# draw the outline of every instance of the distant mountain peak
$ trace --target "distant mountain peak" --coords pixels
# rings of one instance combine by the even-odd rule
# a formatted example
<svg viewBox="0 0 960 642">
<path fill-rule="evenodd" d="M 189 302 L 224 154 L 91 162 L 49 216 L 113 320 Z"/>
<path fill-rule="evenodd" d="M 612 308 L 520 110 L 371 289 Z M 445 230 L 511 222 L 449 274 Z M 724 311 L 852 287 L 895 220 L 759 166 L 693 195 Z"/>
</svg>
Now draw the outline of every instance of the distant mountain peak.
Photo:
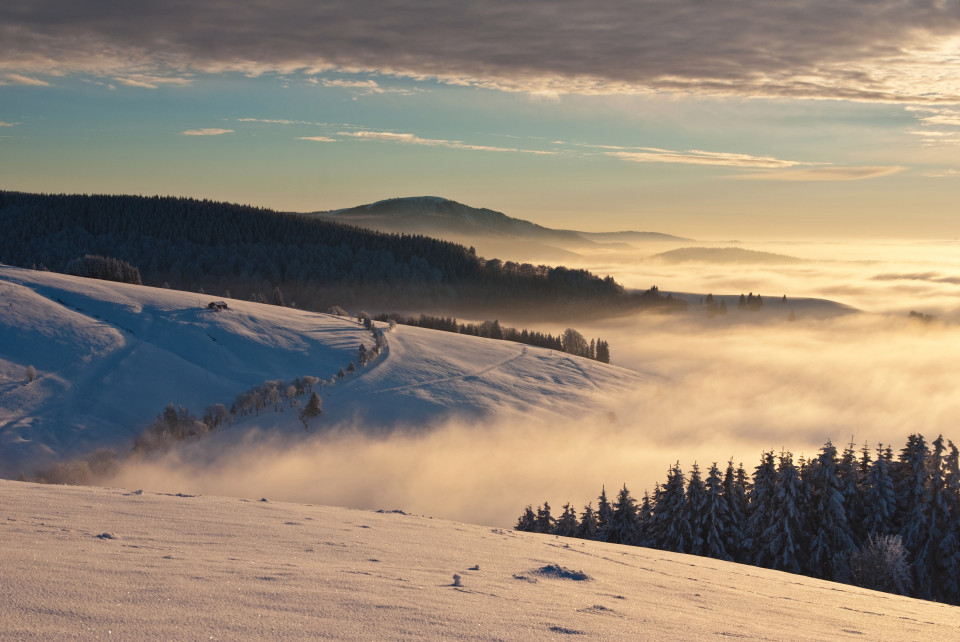
<svg viewBox="0 0 960 642">
<path fill-rule="evenodd" d="M 463 206 L 462 204 L 443 197 L 433 196 L 415 196 L 411 197 L 397 197 L 388 199 L 384 199 L 371 204 L 364 206 L 370 208 L 386 205 L 406 204 L 411 205 L 434 206 L 449 204 Z"/>
<path fill-rule="evenodd" d="M 531 222 L 511 217 L 494 210 L 469 206 L 446 198 L 434 196 L 407 197 L 391 198 L 360 206 L 332 211 L 324 213 L 350 223 L 350 218 L 367 218 L 374 216 L 387 220 L 409 219 L 421 217 L 435 221 L 439 219 L 450 221 L 456 220 L 494 232 L 516 234 L 527 236 L 532 233 L 547 232 L 547 228 Z"/>
</svg>

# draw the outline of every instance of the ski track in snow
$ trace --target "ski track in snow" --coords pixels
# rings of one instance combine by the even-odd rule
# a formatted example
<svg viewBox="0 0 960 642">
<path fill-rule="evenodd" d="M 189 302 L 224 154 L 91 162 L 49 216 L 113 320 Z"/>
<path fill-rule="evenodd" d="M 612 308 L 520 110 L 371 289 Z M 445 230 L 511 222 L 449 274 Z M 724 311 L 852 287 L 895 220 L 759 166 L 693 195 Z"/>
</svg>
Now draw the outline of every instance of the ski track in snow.
<svg viewBox="0 0 960 642">
<path fill-rule="evenodd" d="M 372 394 L 391 392 L 423 387 L 435 384 L 464 380 L 468 381 L 472 379 L 476 380 L 484 376 L 526 357 L 527 353 L 527 347 L 523 345 L 521 354 L 509 357 L 499 362 L 489 366 L 462 374 L 446 377 L 436 378 L 394 387 L 374 389 L 369 391 Z"/>
</svg>

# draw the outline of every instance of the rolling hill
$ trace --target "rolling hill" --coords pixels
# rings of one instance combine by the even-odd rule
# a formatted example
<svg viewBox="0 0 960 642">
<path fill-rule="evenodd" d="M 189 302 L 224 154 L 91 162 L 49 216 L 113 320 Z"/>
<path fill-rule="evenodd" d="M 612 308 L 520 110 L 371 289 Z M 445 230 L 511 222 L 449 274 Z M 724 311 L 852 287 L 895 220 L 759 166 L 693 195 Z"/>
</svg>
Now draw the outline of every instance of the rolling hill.
<svg viewBox="0 0 960 642">
<path fill-rule="evenodd" d="M 229 309 L 217 312 L 206 307 L 220 298 L 162 289 L 0 266 L 0 447 L 0 476 L 12 477 L 107 446 L 127 453 L 133 440 L 168 404 L 181 405 L 199 418 L 212 403 L 230 407 L 240 394 L 267 381 L 289 381 L 307 374 L 327 383 L 322 385 L 323 415 L 317 426 L 354 426 L 373 434 L 399 429 L 421 429 L 452 417 L 475 420 L 510 411 L 534 410 L 543 415 L 565 416 L 599 406 L 605 396 L 642 386 L 651 378 L 636 372 L 548 350 L 507 342 L 402 326 L 387 332 L 387 349 L 370 364 L 340 378 L 338 372 L 357 362 L 359 345 L 373 346 L 373 335 L 354 319 L 226 298 Z M 245 424 L 289 435 L 304 435 L 304 429 L 289 399 L 281 399 L 279 410 L 236 417 L 234 426 Z M 30 365 L 37 371 L 32 381 L 26 372 Z"/>
<path fill-rule="evenodd" d="M 682 263 L 697 262 L 721 264 L 759 264 L 778 265 L 803 263 L 803 259 L 781 254 L 746 249 L 735 247 L 685 247 L 671 250 L 653 255 L 650 259 L 673 263 Z"/>
</svg>

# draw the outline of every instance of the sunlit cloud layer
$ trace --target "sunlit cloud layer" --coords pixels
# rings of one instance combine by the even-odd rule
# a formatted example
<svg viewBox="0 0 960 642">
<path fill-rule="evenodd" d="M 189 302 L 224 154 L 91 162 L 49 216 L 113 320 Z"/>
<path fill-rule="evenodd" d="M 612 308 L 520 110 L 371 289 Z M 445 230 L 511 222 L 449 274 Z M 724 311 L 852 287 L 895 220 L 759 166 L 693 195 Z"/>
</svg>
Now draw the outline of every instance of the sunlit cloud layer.
<svg viewBox="0 0 960 642">
<path fill-rule="evenodd" d="M 410 133 L 401 133 L 377 131 L 341 131 L 336 135 L 357 139 L 385 142 L 400 143 L 425 146 L 438 146 L 464 150 L 477 151 L 506 152 L 513 152 L 550 155 L 558 153 L 553 151 L 533 150 L 468 144 L 460 141 L 422 138 Z"/>
<path fill-rule="evenodd" d="M 960 12 L 954 1 L 886 0 L 864 3 L 853 0 L 746 0 L 739 2 L 665 2 L 653 0 L 610 0 L 602 3 L 492 0 L 484 3 L 357 0 L 319 3 L 307 0 L 232 2 L 183 3 L 167 0 L 138 3 L 78 3 L 72 0 L 39 0 L 29 3 L 9 3 L 0 8 L 0 67 L 9 82 L 35 80 L 33 76 L 80 72 L 137 81 L 133 74 L 180 77 L 186 73 L 235 71 L 249 74 L 278 73 L 366 72 L 535 93 L 540 95 L 653 92 L 934 103 L 960 101 L 960 63 L 955 56 Z"/>
<path fill-rule="evenodd" d="M 149 89 L 156 89 L 163 85 L 180 86 L 185 86 L 191 84 L 191 79 L 176 77 L 167 77 L 144 74 L 133 74 L 123 77 L 116 77 L 115 80 L 118 84 L 131 87 L 137 87 Z"/>
<path fill-rule="evenodd" d="M 315 123 L 308 121 L 296 120 L 278 119 L 248 118 L 238 118 L 236 122 L 270 124 L 291 125 L 310 125 Z"/>
<path fill-rule="evenodd" d="M 783 168 L 811 164 L 803 162 L 779 159 L 771 157 L 761 157 L 735 153 L 713 152 L 694 150 L 683 152 L 649 148 L 648 151 L 636 152 L 618 151 L 606 152 L 607 155 L 634 162 L 651 162 L 725 166 L 736 167 L 771 168 Z"/>
<path fill-rule="evenodd" d="M 187 130 L 182 132 L 183 135 L 192 136 L 214 136 L 232 133 L 235 131 L 231 129 L 211 128 L 205 128 L 203 129 Z"/>
<path fill-rule="evenodd" d="M 816 167 L 776 172 L 741 175 L 733 178 L 751 180 L 782 181 L 846 181 L 873 178 L 899 173 L 906 168 L 900 166 L 865 166 L 861 167 Z"/>
<path fill-rule="evenodd" d="M 917 119 L 925 125 L 938 125 L 955 126 L 960 127 L 960 110 L 955 109 L 943 108 L 917 107 L 911 106 L 906 108 L 906 110 L 915 114 Z"/>
<path fill-rule="evenodd" d="M 306 137 L 298 137 L 298 140 L 303 140 L 317 142 L 336 142 L 336 139 L 325 136 L 310 136 Z"/>
<path fill-rule="evenodd" d="M 30 86 L 49 87 L 50 83 L 42 80 L 15 73 L 8 73 L 0 75 L 0 85 L 5 84 L 25 85 Z"/>
</svg>

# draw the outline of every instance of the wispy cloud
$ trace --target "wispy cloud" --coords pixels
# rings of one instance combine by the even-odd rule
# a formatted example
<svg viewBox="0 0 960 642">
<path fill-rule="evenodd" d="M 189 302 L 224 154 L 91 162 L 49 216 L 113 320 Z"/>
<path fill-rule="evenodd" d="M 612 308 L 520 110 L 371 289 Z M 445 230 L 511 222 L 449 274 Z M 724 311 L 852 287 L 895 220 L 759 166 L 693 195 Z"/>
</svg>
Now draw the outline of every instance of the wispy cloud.
<svg viewBox="0 0 960 642">
<path fill-rule="evenodd" d="M 317 124 L 310 121 L 279 119 L 249 118 L 238 118 L 236 122 L 251 123 L 271 124 L 290 125 L 312 125 Z"/>
<path fill-rule="evenodd" d="M 326 87 L 332 87 L 363 90 L 370 93 L 383 93 L 384 89 L 374 80 L 364 80 L 320 79 L 321 84 Z"/>
<path fill-rule="evenodd" d="M 674 163 L 715 166 L 761 168 L 786 168 L 802 165 L 817 164 L 804 162 L 780 159 L 767 156 L 754 156 L 745 154 L 721 152 L 712 152 L 697 150 L 682 152 L 655 148 L 636 148 L 644 151 L 607 151 L 605 155 L 619 158 L 625 161 L 647 163 Z M 615 147 L 593 146 L 602 149 L 624 149 Z"/>
<path fill-rule="evenodd" d="M 944 275 L 938 272 L 925 272 L 921 273 L 886 273 L 873 276 L 871 280 L 880 281 L 896 281 L 900 280 L 909 281 L 927 281 L 937 283 L 943 283 L 955 285 L 960 285 L 960 277 Z"/>
<path fill-rule="evenodd" d="M 341 131 L 336 135 L 357 139 L 385 142 L 400 143 L 424 146 L 437 146 L 463 150 L 497 152 L 506 152 L 525 153 L 541 155 L 554 155 L 560 152 L 554 151 L 534 150 L 469 144 L 455 140 L 433 139 L 422 138 L 410 133 L 400 133 L 380 131 Z"/>
<path fill-rule="evenodd" d="M 896 174 L 907 168 L 900 166 L 870 166 L 848 167 L 815 167 L 782 171 L 775 171 L 735 176 L 733 178 L 748 180 L 777 181 L 847 181 L 873 178 Z"/>
<path fill-rule="evenodd" d="M 16 73 L 7 73 L 3 75 L 3 80 L 0 80 L 0 84 L 13 84 L 33 86 L 44 87 L 52 86 L 48 82 L 35 78 L 26 76 Z"/>
<path fill-rule="evenodd" d="M 960 110 L 949 108 L 907 106 L 906 111 L 911 112 L 922 126 L 920 129 L 909 131 L 910 135 L 919 136 L 924 147 L 938 147 L 960 145 Z M 941 177 L 942 174 L 929 174 L 925 176 Z"/>
<path fill-rule="evenodd" d="M 236 131 L 232 129 L 210 128 L 206 128 L 202 129 L 188 130 L 182 132 L 182 135 L 193 136 L 215 136 L 233 133 Z"/>
<path fill-rule="evenodd" d="M 122 77 L 115 78 L 117 83 L 125 86 L 152 89 L 158 89 L 161 85 L 178 86 L 185 86 L 192 83 L 192 79 L 180 77 L 172 77 L 156 76 L 144 74 L 133 74 Z"/>
<path fill-rule="evenodd" d="M 938 108 L 910 106 L 905 109 L 915 114 L 917 119 L 925 125 L 953 126 L 960 127 L 960 110 L 947 108 Z"/>
<path fill-rule="evenodd" d="M 0 127 L 13 127 L 19 124 L 19 123 L 12 122 L 14 123 L 8 122 L 0 121 Z"/>
<path fill-rule="evenodd" d="M 337 142 L 336 139 L 330 137 L 324 136 L 309 136 L 307 137 L 298 137 L 298 140 L 301 140 L 317 142 Z"/>
<path fill-rule="evenodd" d="M 925 173 L 924 176 L 930 178 L 960 178 L 960 170 L 951 169 L 938 170 L 940 171 L 935 170 Z"/>
<path fill-rule="evenodd" d="M 424 3 L 419 0 L 393 0 L 386 12 L 382 0 L 288 0 L 279 4 L 270 0 L 249 0 L 241 10 L 226 0 L 186 3 L 140 3 L 124 8 L 122 21 L 111 3 L 88 3 L 78 12 L 75 0 L 47 0 L 0 5 L 0 69 L 12 74 L 59 74 L 80 72 L 154 84 L 133 74 L 220 72 L 300 74 L 307 77 L 329 72 L 402 77 L 525 92 L 551 100 L 563 94 L 660 92 L 919 103 L 956 103 L 960 97 L 956 56 L 960 20 L 955 1 L 874 0 L 867 12 L 854 0 L 743 0 L 736 2 L 664 2 L 660 0 L 611 0 L 565 4 L 557 11 L 555 0 L 490 0 L 480 3 Z M 355 89 L 374 92 L 385 88 L 361 79 Z M 330 86 L 348 87 L 352 80 L 329 80 Z"/>
</svg>

